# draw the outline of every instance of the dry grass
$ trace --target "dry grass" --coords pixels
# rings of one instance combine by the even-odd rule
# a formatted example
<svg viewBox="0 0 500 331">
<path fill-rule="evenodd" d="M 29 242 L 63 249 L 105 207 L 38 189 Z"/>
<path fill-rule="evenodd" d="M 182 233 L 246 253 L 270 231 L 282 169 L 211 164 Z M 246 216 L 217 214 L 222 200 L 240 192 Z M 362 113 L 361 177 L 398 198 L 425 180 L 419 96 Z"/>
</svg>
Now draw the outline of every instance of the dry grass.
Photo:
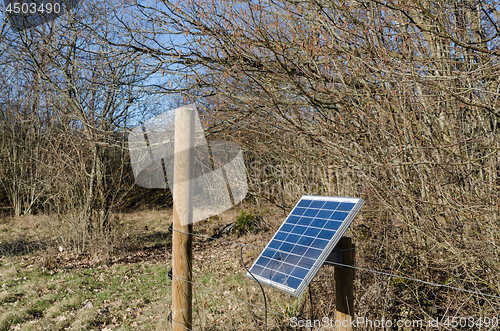
<svg viewBox="0 0 500 331">
<path fill-rule="evenodd" d="M 170 329 L 168 318 L 171 308 L 171 281 L 166 277 L 171 265 L 171 237 L 168 230 L 171 220 L 171 211 L 151 210 L 115 215 L 117 240 L 112 248 L 93 249 L 93 253 L 82 255 L 64 247 L 62 252 L 52 243 L 46 217 L 18 218 L 4 218 L 1 222 L 2 256 L 0 260 L 0 330 L 161 330 Z M 262 330 L 264 325 L 264 311 L 234 299 L 236 298 L 261 306 L 265 305 L 260 288 L 251 280 L 244 277 L 245 271 L 240 261 L 240 246 L 227 242 L 194 236 L 194 281 L 202 286 L 193 286 L 194 330 Z M 433 287 L 405 280 L 356 271 L 355 307 L 357 315 L 374 320 L 382 318 L 409 320 L 463 316 L 495 317 L 498 311 L 497 301 L 456 291 Z M 372 216 L 368 210 L 359 214 L 346 235 L 353 237 L 357 247 L 357 266 L 409 276 L 421 275 L 426 262 L 431 270 L 441 269 L 441 274 L 429 273 L 425 279 L 464 288 L 476 289 L 464 280 L 463 269 L 453 267 L 460 260 L 450 253 L 440 253 L 439 246 L 432 251 L 424 247 L 412 247 L 406 243 L 405 226 L 394 220 L 388 226 L 386 218 Z M 269 309 L 282 315 L 268 314 L 269 330 L 291 330 L 290 322 L 281 316 L 309 319 L 333 318 L 335 305 L 333 266 L 323 266 L 303 296 L 298 299 L 265 286 Z M 263 248 L 286 216 L 275 208 L 260 208 L 267 230 L 248 233 L 239 237 L 235 234 L 222 233 L 220 239 L 245 243 Z M 195 224 L 194 232 L 210 237 L 219 234 L 226 225 L 235 221 L 241 210 L 256 214 L 252 206 L 244 206 L 227 211 L 219 216 Z M 256 248 L 246 247 L 243 252 L 244 263 L 249 267 L 261 251 Z M 482 277 L 497 277 L 480 273 L 481 263 L 469 272 Z M 470 258 L 464 246 L 462 259 Z M 483 284 L 478 279 L 476 285 Z"/>
<path fill-rule="evenodd" d="M 171 264 L 171 238 L 167 231 L 171 220 L 171 211 L 152 211 L 115 215 L 122 235 L 120 243 L 109 256 L 93 254 L 79 255 L 69 249 L 60 250 L 50 246 L 1 254 L 0 264 L 0 330 L 163 330 L 171 328 L 167 317 L 171 309 L 170 284 L 167 274 Z M 263 299 L 259 287 L 244 276 L 244 269 L 240 261 L 239 246 L 224 242 L 194 237 L 194 281 L 207 287 L 194 286 L 194 318 L 196 330 L 210 330 L 263 329 L 264 312 L 229 297 L 230 295 L 263 307 Z M 2 227 L 13 231 L 3 231 L 3 243 L 29 236 L 31 241 L 40 239 L 34 235 L 48 230 L 41 225 L 36 232 L 29 226 L 33 221 L 42 224 L 42 219 L 33 216 L 31 219 L 3 218 Z M 266 210 L 264 219 L 270 226 L 269 231 L 240 236 L 223 234 L 221 238 L 263 246 L 272 235 L 283 219 L 283 213 Z M 200 234 L 211 236 L 217 233 L 227 224 L 235 221 L 241 209 L 236 208 L 217 217 L 195 224 L 195 231 Z M 301 304 L 301 299 L 290 300 L 288 295 L 266 288 L 268 296 L 268 308 L 281 314 L 289 314 Z M 269 325 L 274 329 L 286 329 L 286 322 L 280 317 L 269 314 Z M 244 249 L 244 261 L 248 267 L 260 251 L 254 249 Z"/>
</svg>

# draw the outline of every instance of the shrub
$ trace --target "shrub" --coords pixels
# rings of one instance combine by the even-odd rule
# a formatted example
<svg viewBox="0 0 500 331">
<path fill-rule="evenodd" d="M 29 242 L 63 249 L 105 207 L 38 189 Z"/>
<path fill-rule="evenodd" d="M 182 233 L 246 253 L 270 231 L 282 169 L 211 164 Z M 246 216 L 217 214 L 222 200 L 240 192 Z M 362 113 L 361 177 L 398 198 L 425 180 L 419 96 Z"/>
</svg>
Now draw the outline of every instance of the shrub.
<svg viewBox="0 0 500 331">
<path fill-rule="evenodd" d="M 233 231 L 237 233 L 239 237 L 240 236 L 245 234 L 248 232 L 252 232 L 254 229 L 254 225 L 255 215 L 247 213 L 243 211 L 242 210 L 239 216 L 238 216 L 236 220 L 236 224 L 233 229 Z"/>
</svg>

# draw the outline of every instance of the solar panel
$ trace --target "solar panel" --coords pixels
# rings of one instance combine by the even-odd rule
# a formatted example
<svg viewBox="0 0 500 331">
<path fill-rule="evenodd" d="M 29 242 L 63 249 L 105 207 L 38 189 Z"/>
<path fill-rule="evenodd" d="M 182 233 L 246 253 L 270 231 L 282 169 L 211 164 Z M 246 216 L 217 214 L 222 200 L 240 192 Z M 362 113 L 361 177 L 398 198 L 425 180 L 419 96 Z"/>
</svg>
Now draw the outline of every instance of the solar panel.
<svg viewBox="0 0 500 331">
<path fill-rule="evenodd" d="M 256 260 L 250 269 L 253 276 L 262 283 L 273 287 L 298 297 L 300 297 L 303 292 L 345 232 L 364 203 L 363 199 L 359 198 L 312 196 L 304 195 L 298 202 Z M 246 276 L 252 278 L 248 271 Z"/>
</svg>

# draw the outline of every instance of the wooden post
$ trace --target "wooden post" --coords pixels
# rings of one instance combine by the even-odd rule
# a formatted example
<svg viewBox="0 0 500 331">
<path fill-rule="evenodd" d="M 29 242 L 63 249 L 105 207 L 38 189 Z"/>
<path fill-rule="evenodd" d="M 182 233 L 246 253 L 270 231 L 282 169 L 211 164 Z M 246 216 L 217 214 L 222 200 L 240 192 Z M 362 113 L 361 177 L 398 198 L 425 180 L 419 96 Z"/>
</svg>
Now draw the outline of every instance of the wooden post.
<svg viewBox="0 0 500 331">
<path fill-rule="evenodd" d="M 347 267 L 335 266 L 335 272 L 334 272 L 336 292 L 336 322 L 337 330 L 342 331 L 353 331 L 357 328 L 351 325 L 351 320 L 354 321 L 354 303 L 353 286 L 355 274 L 355 269 Z M 342 264 L 355 266 L 355 248 L 350 237 L 342 237 L 336 247 L 341 248 Z"/>
<path fill-rule="evenodd" d="M 174 193 L 173 230 L 172 295 L 172 326 L 174 331 L 184 331 L 192 328 L 192 276 L 192 236 L 184 233 L 191 233 L 193 228 L 192 221 L 192 216 L 193 210 L 192 206 L 193 188 L 191 184 L 193 165 L 193 158 L 192 147 L 194 147 L 194 109 L 187 107 L 177 108 L 175 115 L 174 170 Z"/>
</svg>

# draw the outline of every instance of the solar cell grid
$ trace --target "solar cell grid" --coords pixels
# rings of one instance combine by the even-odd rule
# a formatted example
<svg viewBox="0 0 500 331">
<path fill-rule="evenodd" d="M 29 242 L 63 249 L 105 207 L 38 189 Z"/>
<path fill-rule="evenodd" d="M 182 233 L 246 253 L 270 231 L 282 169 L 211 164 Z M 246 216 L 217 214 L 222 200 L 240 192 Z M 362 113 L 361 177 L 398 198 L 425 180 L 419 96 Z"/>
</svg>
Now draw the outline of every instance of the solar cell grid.
<svg viewBox="0 0 500 331">
<path fill-rule="evenodd" d="M 300 200 L 250 269 L 251 274 L 264 283 L 283 290 L 296 296 L 300 296 L 305 288 L 336 244 L 349 225 L 363 204 L 363 200 L 358 198 L 347 198 L 303 196 Z"/>
</svg>

